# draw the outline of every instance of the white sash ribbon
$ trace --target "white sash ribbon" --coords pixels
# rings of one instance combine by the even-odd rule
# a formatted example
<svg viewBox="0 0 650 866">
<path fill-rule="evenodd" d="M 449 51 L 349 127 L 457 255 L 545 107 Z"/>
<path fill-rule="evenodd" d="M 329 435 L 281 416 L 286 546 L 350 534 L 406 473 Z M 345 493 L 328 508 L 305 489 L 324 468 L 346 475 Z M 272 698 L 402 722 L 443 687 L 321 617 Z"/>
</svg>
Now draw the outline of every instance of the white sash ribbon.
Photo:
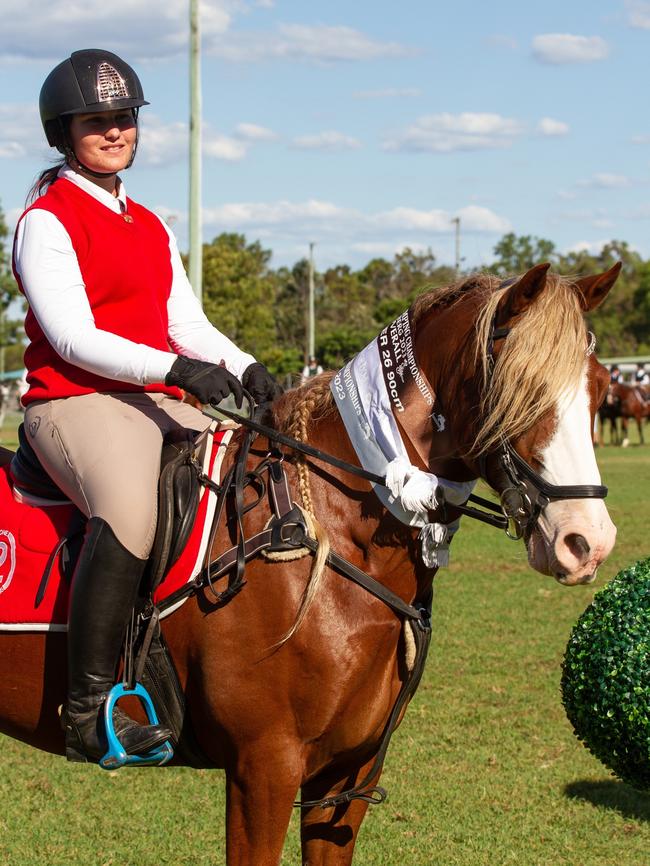
<svg viewBox="0 0 650 866">
<path fill-rule="evenodd" d="M 443 500 L 453 504 L 465 503 L 476 482 L 453 482 L 421 470 L 411 464 L 393 413 L 396 394 L 389 394 L 380 356 L 379 341 L 377 337 L 340 370 L 333 379 L 330 386 L 338 409 L 352 444 L 363 468 L 378 475 L 386 475 L 386 486 L 373 485 L 375 493 L 388 510 L 404 524 L 421 528 L 423 562 L 429 567 L 447 565 L 449 541 L 458 527 L 458 521 L 448 525 L 428 522 L 427 511 L 435 509 Z"/>
</svg>

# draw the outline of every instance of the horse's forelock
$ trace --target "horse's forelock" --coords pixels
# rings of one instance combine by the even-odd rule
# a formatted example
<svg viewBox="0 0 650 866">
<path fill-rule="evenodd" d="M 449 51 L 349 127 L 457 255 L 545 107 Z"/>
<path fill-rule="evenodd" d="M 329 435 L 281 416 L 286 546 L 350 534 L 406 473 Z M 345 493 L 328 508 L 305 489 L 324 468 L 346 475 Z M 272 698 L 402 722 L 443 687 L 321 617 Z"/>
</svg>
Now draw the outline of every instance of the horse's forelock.
<svg viewBox="0 0 650 866">
<path fill-rule="evenodd" d="M 488 297 L 477 319 L 476 363 L 482 368 L 484 382 L 490 385 L 483 388 L 482 413 L 483 422 L 472 449 L 476 453 L 487 451 L 502 439 L 513 439 L 532 429 L 548 411 L 554 411 L 561 397 L 574 392 L 580 382 L 585 363 L 586 329 L 578 298 L 569 279 L 550 274 L 545 289 L 522 315 L 509 325 L 510 331 L 503 343 L 492 373 L 488 373 L 487 350 L 494 313 L 507 288 L 495 288 Z"/>
</svg>

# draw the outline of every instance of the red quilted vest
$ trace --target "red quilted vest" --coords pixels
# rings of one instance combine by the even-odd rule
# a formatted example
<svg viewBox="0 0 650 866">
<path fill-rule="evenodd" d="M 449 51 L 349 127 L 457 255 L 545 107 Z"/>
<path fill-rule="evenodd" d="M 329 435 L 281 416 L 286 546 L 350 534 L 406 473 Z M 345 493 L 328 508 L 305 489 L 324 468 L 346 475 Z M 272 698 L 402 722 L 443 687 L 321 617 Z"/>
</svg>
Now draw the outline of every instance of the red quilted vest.
<svg viewBox="0 0 650 866">
<path fill-rule="evenodd" d="M 43 209 L 53 213 L 67 230 L 76 254 L 97 328 L 163 351 L 169 351 L 167 303 L 171 288 L 172 272 L 168 237 L 158 218 L 144 207 L 128 199 L 128 211 L 125 215 L 114 212 L 70 181 L 60 177 L 28 210 Z M 29 389 L 22 399 L 24 406 L 35 400 L 48 400 L 97 392 L 164 392 L 180 399 L 181 391 L 156 382 L 145 386 L 121 382 L 88 372 L 63 360 L 49 343 L 30 308 L 26 316 L 25 331 L 30 342 L 24 355 Z M 20 279 L 16 273 L 19 288 L 24 292 Z"/>
</svg>

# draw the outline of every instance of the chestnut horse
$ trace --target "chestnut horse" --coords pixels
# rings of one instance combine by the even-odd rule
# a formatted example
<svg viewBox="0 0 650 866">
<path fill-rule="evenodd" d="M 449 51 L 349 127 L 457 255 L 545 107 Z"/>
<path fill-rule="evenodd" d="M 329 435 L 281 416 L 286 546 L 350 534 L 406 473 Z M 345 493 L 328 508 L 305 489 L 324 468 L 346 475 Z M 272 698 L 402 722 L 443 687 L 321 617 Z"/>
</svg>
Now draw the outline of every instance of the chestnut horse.
<svg viewBox="0 0 650 866">
<path fill-rule="evenodd" d="M 605 400 L 599 410 L 599 415 L 604 432 L 604 421 L 609 419 L 611 426 L 611 444 L 629 445 L 628 430 L 628 420 L 632 418 L 636 420 L 640 444 L 644 444 L 643 427 L 644 418 L 650 417 L 650 399 L 646 399 L 647 395 L 644 386 L 627 384 L 619 382 L 610 384 Z M 618 435 L 617 422 L 621 418 L 622 438 Z"/>
<path fill-rule="evenodd" d="M 333 796 L 365 779 L 407 672 L 403 620 L 384 603 L 327 566 L 322 571 L 300 626 L 287 638 L 305 598 L 313 559 L 310 555 L 289 563 L 255 559 L 246 566 L 246 587 L 226 603 L 218 604 L 203 590 L 163 620 L 163 632 L 175 662 L 197 740 L 210 765 L 225 768 L 227 788 L 226 858 L 228 866 L 278 866 L 295 798 L 307 801 Z M 421 296 L 410 309 L 416 361 L 435 392 L 435 413 L 447 421 L 428 432 L 429 471 L 456 482 L 482 477 L 503 497 L 504 507 L 521 526 L 531 567 L 568 585 L 590 582 L 614 544 L 615 530 L 605 506 L 590 435 L 595 412 L 607 387 L 608 374 L 596 359 L 582 316 L 601 302 L 617 278 L 619 268 L 573 282 L 547 273 L 548 265 L 540 265 L 503 285 L 493 276 L 479 275 Z M 413 605 L 428 598 L 436 569 L 423 563 L 416 530 L 397 521 L 380 502 L 368 481 L 322 462 L 287 453 L 285 464 L 294 497 L 312 514 L 334 550 Z M 62 754 L 63 742 L 57 711 L 65 696 L 65 636 L 59 633 L 0 634 L 0 730 L 38 748 Z M 350 463 L 357 459 L 330 394 L 328 373 L 281 397 L 274 408 L 276 427 Z M 368 805 L 362 798 L 334 806 L 301 809 L 302 864 L 350 865 L 357 834 Z M 260 531 L 270 516 L 265 504 L 245 513 L 245 535 Z M 232 522 L 219 530 L 212 550 L 215 557 L 232 543 Z M 248 457 L 252 467 L 267 451 L 261 436 Z M 529 487 L 512 479 L 515 468 Z M 447 521 L 458 515 L 450 508 Z"/>
</svg>

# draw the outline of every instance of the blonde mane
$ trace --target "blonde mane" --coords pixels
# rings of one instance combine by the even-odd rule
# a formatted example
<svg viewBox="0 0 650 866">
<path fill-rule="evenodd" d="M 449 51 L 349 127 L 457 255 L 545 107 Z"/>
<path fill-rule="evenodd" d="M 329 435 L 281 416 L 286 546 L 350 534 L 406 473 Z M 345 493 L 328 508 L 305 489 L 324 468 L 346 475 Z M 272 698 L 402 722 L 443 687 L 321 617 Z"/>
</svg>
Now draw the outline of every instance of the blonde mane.
<svg viewBox="0 0 650 866">
<path fill-rule="evenodd" d="M 470 451 L 475 454 L 488 451 L 502 440 L 516 438 L 532 427 L 548 412 L 554 409 L 561 397 L 577 388 L 584 368 L 586 344 L 586 329 L 579 301 L 570 279 L 549 274 L 545 288 L 527 310 L 510 324 L 507 339 L 503 340 L 492 374 L 488 369 L 488 347 L 490 330 L 495 311 L 507 288 L 500 288 L 501 281 L 492 275 L 482 274 L 448 286 L 436 288 L 419 296 L 411 306 L 411 316 L 416 336 L 418 322 L 435 307 L 452 307 L 476 292 L 480 298 L 480 306 L 475 326 L 475 363 L 482 372 L 483 384 L 480 411 L 483 422 Z M 329 385 L 334 372 L 316 377 L 298 390 L 283 405 L 277 420 L 282 428 L 302 439 L 310 422 L 335 410 Z"/>
<path fill-rule="evenodd" d="M 418 321 L 436 306 L 452 307 L 476 292 L 479 297 L 479 311 L 474 327 L 476 336 L 474 362 L 483 379 L 480 412 L 483 422 L 470 451 L 476 454 L 486 452 L 503 440 L 515 438 L 534 426 L 547 412 L 554 410 L 562 396 L 578 387 L 585 366 L 586 330 L 578 298 L 570 280 L 550 275 L 544 290 L 525 312 L 509 324 L 509 332 L 500 349 L 493 370 L 489 369 L 488 353 L 491 327 L 498 304 L 508 289 L 500 287 L 500 280 L 490 275 L 479 275 L 460 283 L 435 289 L 420 296 L 410 309 L 416 336 Z M 328 372 L 318 376 L 280 400 L 275 408 L 277 426 L 301 441 L 308 441 L 310 424 L 337 412 L 329 385 L 335 373 Z M 319 545 L 294 623 L 278 645 L 285 643 L 301 626 L 319 590 L 329 550 L 329 538 L 314 515 L 308 466 L 303 456 L 297 454 L 296 464 L 303 507 L 311 517 Z"/>
</svg>

